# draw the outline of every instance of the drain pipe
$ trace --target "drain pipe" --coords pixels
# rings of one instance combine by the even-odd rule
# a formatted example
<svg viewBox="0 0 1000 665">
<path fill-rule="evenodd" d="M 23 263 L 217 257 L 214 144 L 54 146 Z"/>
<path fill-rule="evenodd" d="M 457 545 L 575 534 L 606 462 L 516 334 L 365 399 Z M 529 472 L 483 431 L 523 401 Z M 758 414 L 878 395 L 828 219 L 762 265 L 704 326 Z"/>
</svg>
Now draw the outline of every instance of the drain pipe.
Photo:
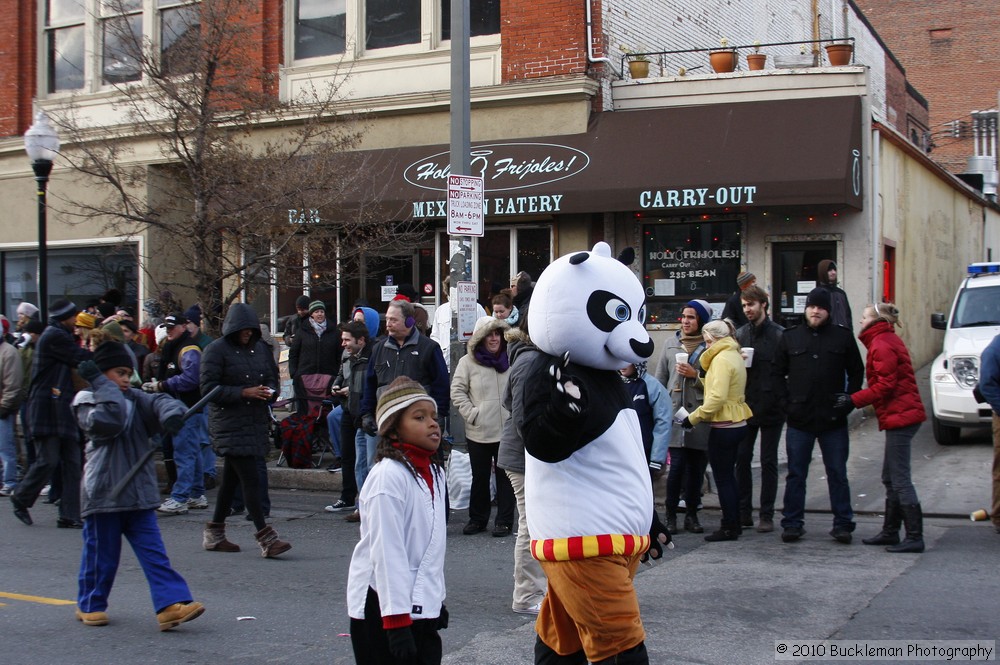
<svg viewBox="0 0 1000 665">
<path fill-rule="evenodd" d="M 593 47 L 593 27 L 592 4 L 593 0 L 584 0 L 586 11 L 586 25 L 587 55 L 588 63 L 606 63 L 612 72 L 620 79 L 622 78 L 622 72 L 617 71 L 615 64 L 612 60 L 606 57 L 595 57 Z"/>
</svg>

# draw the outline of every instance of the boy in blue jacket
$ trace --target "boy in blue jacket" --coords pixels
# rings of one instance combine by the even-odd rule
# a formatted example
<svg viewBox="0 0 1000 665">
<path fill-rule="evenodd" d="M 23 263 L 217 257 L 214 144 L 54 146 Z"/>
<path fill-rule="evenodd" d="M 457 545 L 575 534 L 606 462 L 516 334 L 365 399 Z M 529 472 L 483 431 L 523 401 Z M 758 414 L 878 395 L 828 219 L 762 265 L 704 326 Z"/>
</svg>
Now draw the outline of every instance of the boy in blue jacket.
<svg viewBox="0 0 1000 665">
<path fill-rule="evenodd" d="M 89 626 L 104 626 L 110 621 L 106 612 L 111 588 L 119 565 L 122 535 L 128 540 L 147 578 L 160 630 L 165 631 L 201 615 L 205 608 L 200 602 L 194 602 L 185 580 L 171 568 L 157 523 L 156 508 L 160 505 L 155 463 L 149 453 L 149 437 L 161 429 L 175 433 L 181 428 L 186 407 L 182 402 L 165 394 L 148 394 L 131 387 L 132 361 L 123 344 L 109 340 L 97 348 L 92 360 L 81 363 L 78 369 L 80 375 L 91 383 L 91 389 L 80 391 L 73 400 L 74 416 L 87 438 L 86 459 L 81 490 L 81 514 L 84 519 L 82 553 L 76 618 Z M 139 469 L 118 492 L 117 486 L 138 463 Z"/>
</svg>

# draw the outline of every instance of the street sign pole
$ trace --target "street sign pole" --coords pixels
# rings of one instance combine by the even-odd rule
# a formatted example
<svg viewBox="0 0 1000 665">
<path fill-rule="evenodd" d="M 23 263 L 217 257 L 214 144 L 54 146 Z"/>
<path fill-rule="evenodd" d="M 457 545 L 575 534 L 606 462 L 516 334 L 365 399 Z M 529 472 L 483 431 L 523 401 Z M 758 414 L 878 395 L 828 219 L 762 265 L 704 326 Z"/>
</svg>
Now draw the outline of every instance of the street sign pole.
<svg viewBox="0 0 1000 665">
<path fill-rule="evenodd" d="M 451 175 L 469 175 L 471 170 L 470 93 L 470 35 L 469 0 L 451 0 L 451 46 L 450 171 Z M 449 252 L 451 320 L 450 369 L 453 374 L 464 351 L 464 345 L 457 337 L 458 326 L 457 285 L 472 280 L 472 238 L 468 235 L 449 235 Z"/>
</svg>

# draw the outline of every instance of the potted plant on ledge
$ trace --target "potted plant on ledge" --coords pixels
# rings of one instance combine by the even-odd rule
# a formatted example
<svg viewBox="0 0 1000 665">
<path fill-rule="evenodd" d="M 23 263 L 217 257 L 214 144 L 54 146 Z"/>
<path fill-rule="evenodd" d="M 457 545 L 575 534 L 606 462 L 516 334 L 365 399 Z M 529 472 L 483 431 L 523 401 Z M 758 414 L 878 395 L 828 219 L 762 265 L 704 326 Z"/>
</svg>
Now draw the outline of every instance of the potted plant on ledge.
<svg viewBox="0 0 1000 665">
<path fill-rule="evenodd" d="M 713 69 L 717 73 L 723 73 L 734 72 L 736 65 L 736 53 L 735 49 L 729 47 L 729 43 L 727 38 L 724 37 L 720 39 L 721 49 L 717 49 L 709 51 L 710 63 Z"/>
<path fill-rule="evenodd" d="M 827 52 L 827 56 L 832 66 L 844 66 L 850 64 L 853 52 L 853 44 L 848 42 L 843 42 L 839 43 L 834 43 L 826 44 L 824 48 Z"/>
<path fill-rule="evenodd" d="M 627 55 L 629 71 L 632 79 L 642 79 L 648 77 L 649 73 L 650 62 L 648 56 L 641 52 L 636 52 L 622 46 L 622 51 Z"/>
<path fill-rule="evenodd" d="M 749 70 L 754 71 L 764 70 L 767 55 L 760 53 L 760 41 L 754 41 L 754 52 L 747 54 L 746 58 L 748 67 Z"/>
</svg>

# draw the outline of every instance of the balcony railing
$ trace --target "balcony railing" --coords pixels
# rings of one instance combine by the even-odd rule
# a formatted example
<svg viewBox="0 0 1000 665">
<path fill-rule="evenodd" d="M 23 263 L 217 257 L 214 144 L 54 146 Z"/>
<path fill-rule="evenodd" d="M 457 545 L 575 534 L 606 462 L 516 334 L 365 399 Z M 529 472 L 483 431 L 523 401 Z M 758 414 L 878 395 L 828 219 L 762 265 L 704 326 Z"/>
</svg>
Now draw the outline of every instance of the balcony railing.
<svg viewBox="0 0 1000 665">
<path fill-rule="evenodd" d="M 796 57 L 811 57 L 812 63 L 798 66 L 817 66 L 822 63 L 823 54 L 819 47 L 829 44 L 850 44 L 852 48 L 851 57 L 851 65 L 855 62 L 854 37 L 844 38 L 777 42 L 701 48 L 642 52 L 630 52 L 622 55 L 620 69 L 623 80 L 628 69 L 627 63 L 639 59 L 645 59 L 651 62 L 651 71 L 658 71 L 661 76 L 684 75 L 691 72 L 704 73 L 713 73 L 707 58 L 694 61 L 693 54 L 705 54 L 718 51 L 734 51 L 736 55 L 736 71 L 743 69 L 739 54 L 759 52 L 770 56 L 771 68 L 784 68 L 775 66 L 777 56 L 781 56 L 787 60 Z M 807 52 L 808 46 L 812 47 L 811 52 Z"/>
</svg>

